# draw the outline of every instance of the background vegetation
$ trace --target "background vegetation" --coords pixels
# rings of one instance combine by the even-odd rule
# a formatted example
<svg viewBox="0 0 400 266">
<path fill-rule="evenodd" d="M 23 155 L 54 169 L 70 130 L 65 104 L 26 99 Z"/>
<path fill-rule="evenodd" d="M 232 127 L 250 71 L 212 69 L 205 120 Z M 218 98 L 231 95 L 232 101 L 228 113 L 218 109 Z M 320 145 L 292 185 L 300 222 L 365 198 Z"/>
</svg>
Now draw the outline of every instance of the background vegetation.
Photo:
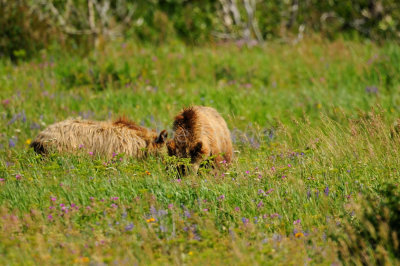
<svg viewBox="0 0 400 266">
<path fill-rule="evenodd" d="M 14 59 L 29 56 L 55 43 L 60 46 L 76 50 L 88 49 L 101 46 L 105 41 L 120 37 L 133 38 L 140 42 L 167 43 L 178 38 L 189 44 L 198 44 L 231 40 L 237 40 L 251 44 L 278 39 L 285 42 L 298 42 L 306 34 L 318 33 L 327 38 L 332 39 L 344 34 L 352 38 L 366 38 L 380 42 L 389 39 L 398 41 L 400 37 L 400 3 L 395 0 L 332 0 L 328 1 L 308 0 L 274 0 L 270 1 L 258 0 L 220 0 L 216 1 L 174 0 L 142 0 L 138 1 L 128 0 L 69 0 L 65 1 L 51 0 L 0 0 L 0 56 L 10 57 Z"/>
</svg>

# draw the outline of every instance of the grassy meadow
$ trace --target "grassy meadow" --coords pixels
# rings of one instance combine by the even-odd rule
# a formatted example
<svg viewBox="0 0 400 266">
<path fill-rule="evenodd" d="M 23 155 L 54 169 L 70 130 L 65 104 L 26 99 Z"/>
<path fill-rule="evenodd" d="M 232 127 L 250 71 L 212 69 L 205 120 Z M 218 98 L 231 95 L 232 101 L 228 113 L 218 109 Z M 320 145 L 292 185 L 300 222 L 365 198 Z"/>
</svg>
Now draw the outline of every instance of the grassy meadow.
<svg viewBox="0 0 400 266">
<path fill-rule="evenodd" d="M 218 44 L 192 48 L 178 43 L 156 47 L 116 41 L 84 56 L 52 50 L 44 51 L 36 59 L 16 64 L 0 60 L 0 265 L 105 264 L 198 264 L 328 265 L 363 261 L 351 247 L 348 228 L 362 224 L 360 206 L 368 197 L 379 203 L 380 190 L 390 183 L 398 190 L 400 179 L 400 142 L 398 121 L 400 110 L 400 47 L 389 43 L 382 46 L 366 43 L 339 40 L 332 42 L 311 39 L 293 45 L 271 42 L 262 47 L 243 47 L 238 44 Z M 181 108 L 192 104 L 212 106 L 218 110 L 227 121 L 235 148 L 235 159 L 230 168 L 224 171 L 202 170 L 198 176 L 178 177 L 174 171 L 165 169 L 168 156 L 138 160 L 119 155 L 112 160 L 90 155 L 87 150 L 79 155 L 52 154 L 46 157 L 35 154 L 28 145 L 36 135 L 48 125 L 70 117 L 99 120 L 115 119 L 123 114 L 140 124 L 158 130 L 167 129 L 171 135 L 173 117 Z M 377 252 L 367 245 L 362 252 L 372 265 L 377 257 L 386 263 L 400 263 L 397 258 L 383 246 Z M 390 232 L 390 227 L 375 233 Z"/>
</svg>

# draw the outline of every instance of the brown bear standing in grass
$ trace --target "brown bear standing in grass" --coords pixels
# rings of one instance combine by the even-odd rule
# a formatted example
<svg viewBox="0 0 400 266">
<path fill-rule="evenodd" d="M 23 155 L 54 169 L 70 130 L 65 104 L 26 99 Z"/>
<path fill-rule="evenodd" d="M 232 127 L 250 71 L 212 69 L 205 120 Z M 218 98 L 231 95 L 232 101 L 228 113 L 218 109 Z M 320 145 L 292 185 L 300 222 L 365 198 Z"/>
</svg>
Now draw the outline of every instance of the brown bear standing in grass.
<svg viewBox="0 0 400 266">
<path fill-rule="evenodd" d="M 37 153 L 46 153 L 50 151 L 67 152 L 76 152 L 82 149 L 91 153 L 111 157 L 113 153 L 118 154 L 122 153 L 134 157 L 140 158 L 150 154 L 156 154 L 164 146 L 168 133 L 164 129 L 159 135 L 154 131 L 140 126 L 124 118 L 121 118 L 115 122 L 107 121 L 71 120 L 71 119 L 56 123 L 48 127 L 37 136 L 31 145 Z"/>
<path fill-rule="evenodd" d="M 167 142 L 168 152 L 170 156 L 176 156 L 180 158 L 190 158 L 192 164 L 193 172 L 197 173 L 199 167 L 202 161 L 213 155 L 213 164 L 218 167 L 222 164 L 229 164 L 232 159 L 233 151 L 230 132 L 225 121 L 217 111 L 211 107 L 197 106 L 193 106 L 182 110 L 175 118 L 173 125 L 174 135 L 174 139 Z M 185 169 L 181 167 L 182 174 L 184 174 Z"/>
</svg>

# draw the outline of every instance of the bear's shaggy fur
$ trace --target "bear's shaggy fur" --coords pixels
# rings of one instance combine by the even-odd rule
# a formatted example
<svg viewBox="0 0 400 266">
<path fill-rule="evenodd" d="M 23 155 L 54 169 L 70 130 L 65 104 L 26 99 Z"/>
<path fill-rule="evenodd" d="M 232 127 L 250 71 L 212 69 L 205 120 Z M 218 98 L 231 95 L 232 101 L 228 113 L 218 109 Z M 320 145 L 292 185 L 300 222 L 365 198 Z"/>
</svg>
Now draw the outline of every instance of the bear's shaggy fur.
<svg viewBox="0 0 400 266">
<path fill-rule="evenodd" d="M 168 133 L 164 130 L 158 135 L 155 131 L 139 126 L 133 122 L 125 118 L 121 118 L 116 121 L 94 121 L 74 119 L 70 119 L 50 125 L 35 138 L 31 145 L 37 153 L 43 154 L 50 151 L 67 152 L 79 152 L 79 150 L 83 150 L 104 156 L 111 157 L 113 153 L 118 154 L 122 153 L 134 157 L 140 158 L 150 154 L 156 154 L 164 146 Z"/>
<path fill-rule="evenodd" d="M 174 134 L 174 138 L 167 142 L 168 152 L 170 156 L 176 156 L 182 158 L 190 158 L 193 170 L 196 174 L 201 163 L 210 156 L 214 156 L 214 166 L 218 167 L 222 164 L 228 164 L 232 161 L 233 151 L 230 132 L 225 121 L 221 116 L 214 108 L 201 106 L 193 106 L 182 110 L 175 118 L 173 125 Z M 186 169 L 180 169 L 182 172 Z"/>
</svg>

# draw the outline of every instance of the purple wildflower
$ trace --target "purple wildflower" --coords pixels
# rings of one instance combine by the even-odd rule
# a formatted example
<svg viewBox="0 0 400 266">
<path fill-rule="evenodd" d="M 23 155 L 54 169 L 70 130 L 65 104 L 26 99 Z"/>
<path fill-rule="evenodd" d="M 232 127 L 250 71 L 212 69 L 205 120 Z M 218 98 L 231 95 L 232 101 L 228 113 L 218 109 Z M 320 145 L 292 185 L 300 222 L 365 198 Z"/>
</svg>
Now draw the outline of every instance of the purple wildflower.
<svg viewBox="0 0 400 266">
<path fill-rule="evenodd" d="M 293 223 L 294 225 L 302 223 L 301 222 L 301 220 L 299 219 L 295 220 Z"/>
<path fill-rule="evenodd" d="M 5 99 L 1 101 L 2 105 L 6 106 L 7 105 L 10 103 L 10 99 Z"/>
<path fill-rule="evenodd" d="M 244 84 L 244 87 L 247 88 L 251 88 L 252 86 L 252 84 L 251 83 L 248 83 Z"/>
<path fill-rule="evenodd" d="M 112 203 L 111 206 L 113 208 L 117 208 L 118 206 L 116 204 Z"/>
<path fill-rule="evenodd" d="M 23 109 L 22 116 L 22 122 L 25 123 L 26 121 L 26 115 L 24 110 Z"/>
<path fill-rule="evenodd" d="M 378 92 L 378 88 L 375 86 L 367 86 L 365 89 L 366 93 L 373 94 L 377 94 Z"/>
<path fill-rule="evenodd" d="M 132 230 L 134 226 L 132 222 L 131 224 L 130 224 L 125 227 L 125 231 L 131 231 Z"/>
<path fill-rule="evenodd" d="M 18 174 L 15 176 L 16 180 L 20 180 L 22 177 L 22 176 Z"/>
<path fill-rule="evenodd" d="M 268 194 L 272 193 L 274 190 L 272 187 L 271 189 L 270 189 L 264 193 Z"/>
<path fill-rule="evenodd" d="M 32 124 L 31 122 L 30 129 L 34 130 L 32 129 L 40 129 L 40 125 L 37 123 L 33 122 Z"/>
<path fill-rule="evenodd" d="M 14 115 L 12 119 L 6 124 L 8 125 L 10 125 L 16 122 L 14 121 L 18 121 L 16 120 L 19 119 L 20 115 L 19 112 L 18 114 Z"/>
<path fill-rule="evenodd" d="M 51 214 L 47 216 L 48 218 L 48 220 L 52 220 L 53 218 L 53 216 Z"/>
<path fill-rule="evenodd" d="M 14 140 L 10 138 L 9 141 L 9 148 L 12 148 L 16 146 L 16 145 Z"/>
<path fill-rule="evenodd" d="M 224 200 L 225 199 L 225 195 L 223 195 L 219 196 L 220 201 L 221 200 Z"/>
<path fill-rule="evenodd" d="M 325 190 L 324 188 L 324 193 L 327 197 L 329 194 L 329 186 L 326 186 Z"/>
</svg>

